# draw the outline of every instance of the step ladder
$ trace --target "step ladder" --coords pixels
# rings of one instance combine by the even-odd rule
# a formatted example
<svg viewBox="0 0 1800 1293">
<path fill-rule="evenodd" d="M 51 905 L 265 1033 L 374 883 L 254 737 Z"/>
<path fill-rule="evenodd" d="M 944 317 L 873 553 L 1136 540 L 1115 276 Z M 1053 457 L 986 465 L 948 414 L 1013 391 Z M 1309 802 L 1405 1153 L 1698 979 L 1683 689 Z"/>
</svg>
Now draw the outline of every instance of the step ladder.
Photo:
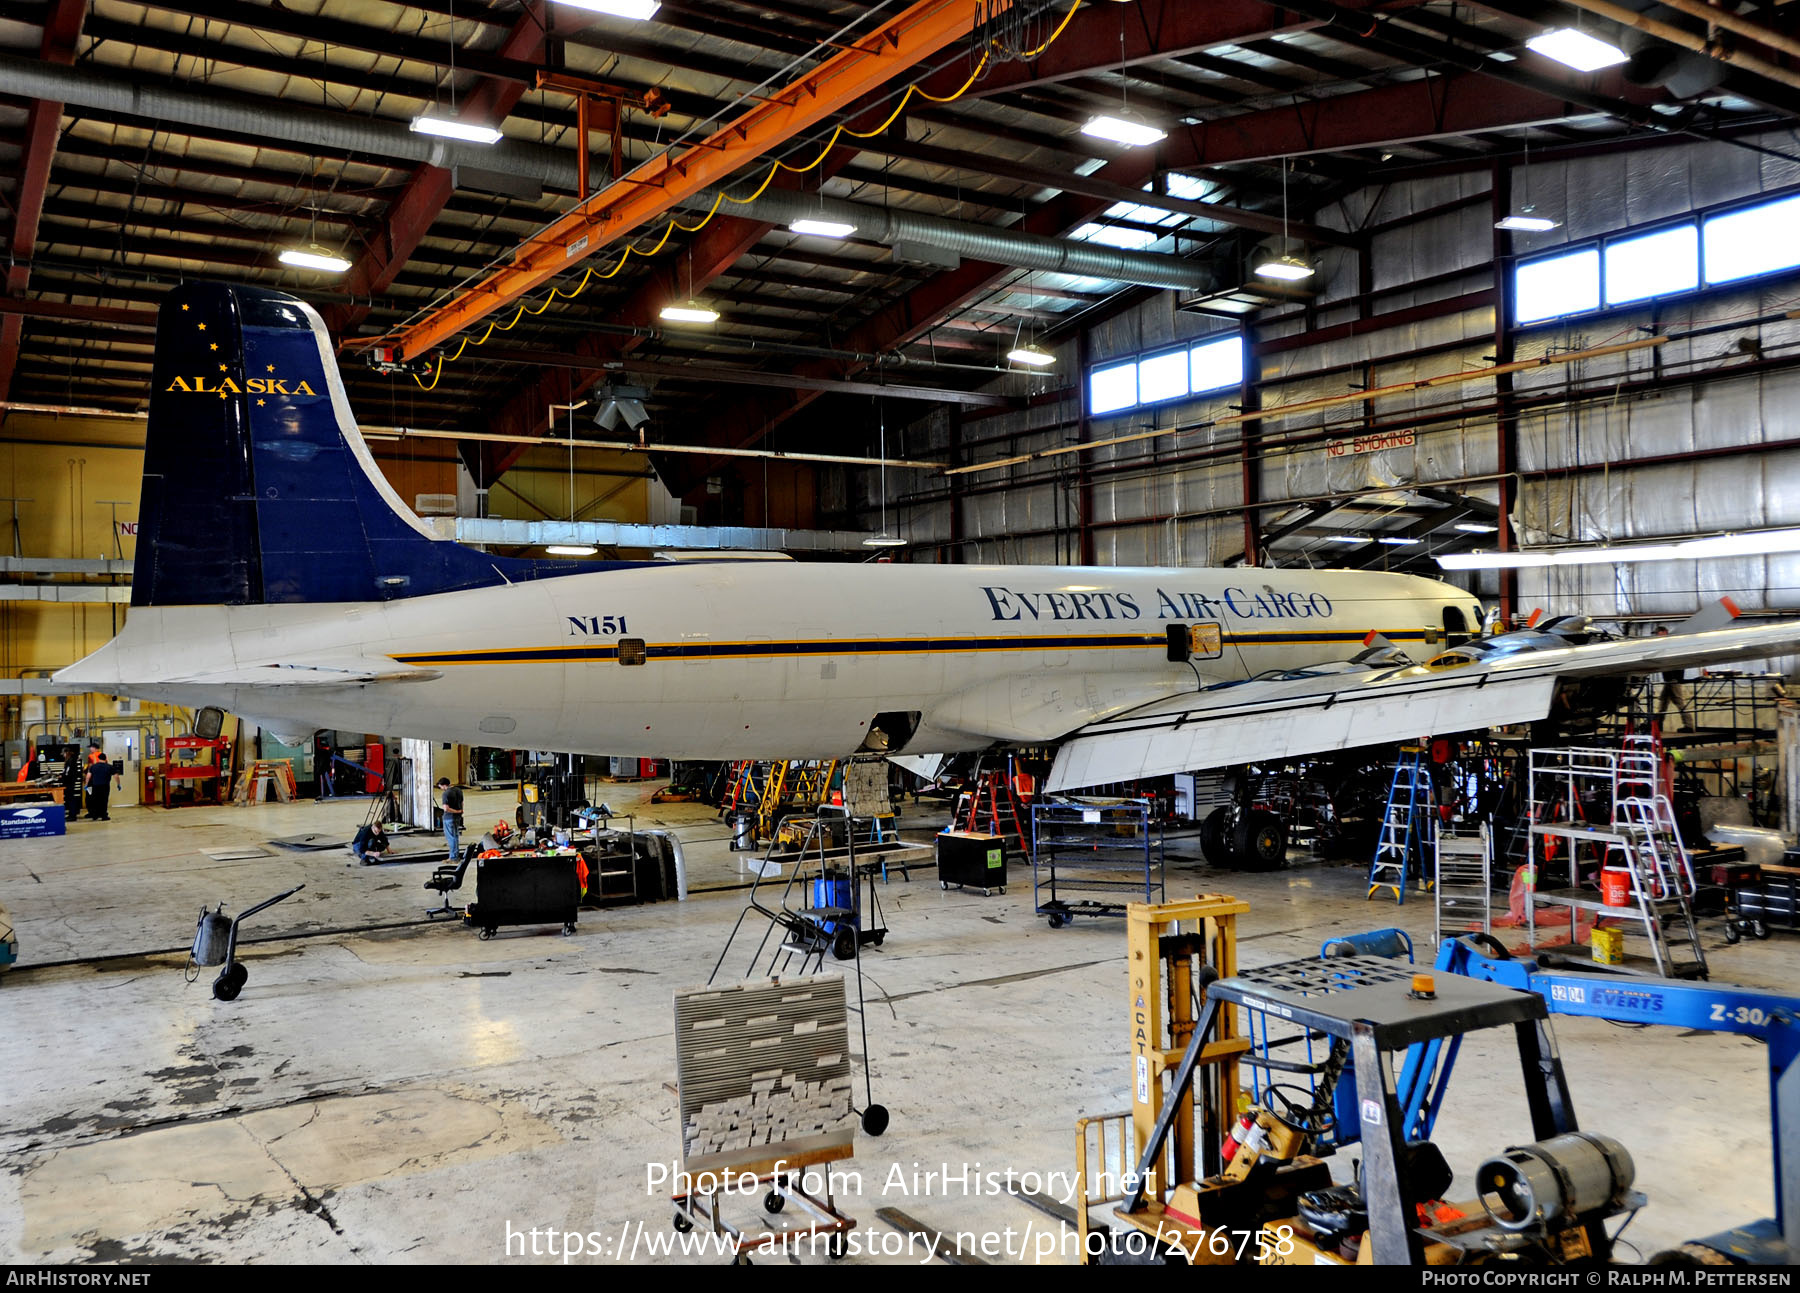
<svg viewBox="0 0 1800 1293">
<path fill-rule="evenodd" d="M 266 783 L 273 792 L 276 799 L 282 802 L 291 802 L 299 798 L 290 760 L 285 759 L 251 761 L 240 774 L 232 794 L 232 802 L 242 805 L 265 802 L 263 788 Z"/>
<path fill-rule="evenodd" d="M 1476 930 L 1488 935 L 1492 933 L 1492 898 L 1493 838 L 1489 827 L 1483 824 L 1476 835 L 1454 835 L 1442 828 L 1435 834 L 1435 871 L 1436 943 Z"/>
<path fill-rule="evenodd" d="M 952 813 L 951 831 L 1004 836 L 1029 861 L 1033 855 L 1030 836 L 1025 825 L 1027 815 L 1014 789 L 1010 757 L 1005 767 L 978 767 L 974 789 L 960 794 Z"/>
<path fill-rule="evenodd" d="M 1434 795 L 1423 748 L 1406 745 L 1397 759 L 1377 846 L 1369 871 L 1367 898 L 1372 899 L 1381 889 L 1389 889 L 1402 906 L 1409 878 L 1417 878 L 1422 887 L 1430 888 L 1427 864 L 1436 825 Z"/>
</svg>

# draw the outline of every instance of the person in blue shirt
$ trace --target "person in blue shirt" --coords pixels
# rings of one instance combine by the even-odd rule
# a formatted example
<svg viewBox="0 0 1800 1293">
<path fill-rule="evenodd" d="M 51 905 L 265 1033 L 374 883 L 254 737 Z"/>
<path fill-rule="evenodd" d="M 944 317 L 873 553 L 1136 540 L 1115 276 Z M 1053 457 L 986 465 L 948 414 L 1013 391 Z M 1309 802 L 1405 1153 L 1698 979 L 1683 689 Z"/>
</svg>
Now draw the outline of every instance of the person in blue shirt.
<svg viewBox="0 0 1800 1293">
<path fill-rule="evenodd" d="M 389 848 L 389 842 L 382 825 L 379 821 L 371 821 L 360 828 L 352 844 L 353 851 L 358 861 L 364 865 L 369 865 L 385 856 Z"/>
</svg>

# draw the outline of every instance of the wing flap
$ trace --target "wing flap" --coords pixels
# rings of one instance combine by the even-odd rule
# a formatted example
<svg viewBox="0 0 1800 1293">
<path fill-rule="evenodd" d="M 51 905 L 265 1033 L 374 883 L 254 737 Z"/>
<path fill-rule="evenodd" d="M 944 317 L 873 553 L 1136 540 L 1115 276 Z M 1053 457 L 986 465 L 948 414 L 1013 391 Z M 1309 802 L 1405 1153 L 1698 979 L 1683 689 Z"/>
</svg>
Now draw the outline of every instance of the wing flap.
<svg viewBox="0 0 1800 1293">
<path fill-rule="evenodd" d="M 1053 791 L 1251 762 L 1262 762 L 1414 738 L 1434 732 L 1451 732 L 1541 719 L 1547 715 L 1558 679 L 1551 675 L 1501 681 L 1478 674 L 1465 679 L 1434 679 L 1420 685 L 1386 686 L 1258 701 L 1254 693 L 1271 690 L 1246 683 L 1229 704 L 1197 704 L 1195 695 L 1149 707 L 1077 733 L 1059 752 L 1046 788 Z"/>
</svg>

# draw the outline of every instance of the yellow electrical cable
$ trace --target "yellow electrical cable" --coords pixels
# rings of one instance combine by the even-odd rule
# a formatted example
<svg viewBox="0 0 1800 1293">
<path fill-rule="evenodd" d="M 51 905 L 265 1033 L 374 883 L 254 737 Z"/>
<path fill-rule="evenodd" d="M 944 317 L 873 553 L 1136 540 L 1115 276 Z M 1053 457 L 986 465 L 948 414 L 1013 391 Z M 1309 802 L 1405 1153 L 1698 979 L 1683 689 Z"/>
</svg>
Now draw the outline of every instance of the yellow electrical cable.
<svg viewBox="0 0 1800 1293">
<path fill-rule="evenodd" d="M 836 126 L 813 160 L 801 166 L 774 159 L 758 187 L 747 197 L 739 198 L 720 189 L 706 215 L 691 227 L 672 217 L 656 245 L 646 252 L 628 244 L 611 270 L 598 276 L 603 280 L 617 276 L 633 254 L 647 259 L 658 254 L 676 230 L 695 234 L 705 228 L 718 212 L 723 201 L 747 206 L 761 197 L 782 169 L 799 175 L 821 166 L 843 135 L 864 139 L 876 138 L 897 120 L 915 93 L 933 103 L 948 104 L 958 100 L 971 89 L 986 69 L 992 53 L 986 48 L 965 83 L 950 95 L 939 97 L 921 89 L 918 82 L 909 84 L 893 111 L 879 125 L 866 132 L 853 130 L 841 123 Z M 1015 57 L 1027 60 L 1039 56 L 1062 35 L 1082 3 L 1078 0 L 1050 36 L 1034 50 L 1021 52 L 1002 46 Z M 454 354 L 446 357 L 440 353 L 433 379 L 428 386 L 417 373 L 413 374 L 416 383 L 425 391 L 436 389 L 446 363 L 456 363 L 471 342 L 466 333 Z M 571 301 L 583 291 L 595 275 L 590 265 L 580 284 L 569 293 L 553 286 L 543 304 L 531 312 L 534 317 L 543 313 L 559 297 Z M 512 320 L 498 330 L 509 331 L 523 316 L 527 307 L 522 304 Z M 491 320 L 482 337 L 471 344 L 483 346 L 497 328 Z"/>
</svg>

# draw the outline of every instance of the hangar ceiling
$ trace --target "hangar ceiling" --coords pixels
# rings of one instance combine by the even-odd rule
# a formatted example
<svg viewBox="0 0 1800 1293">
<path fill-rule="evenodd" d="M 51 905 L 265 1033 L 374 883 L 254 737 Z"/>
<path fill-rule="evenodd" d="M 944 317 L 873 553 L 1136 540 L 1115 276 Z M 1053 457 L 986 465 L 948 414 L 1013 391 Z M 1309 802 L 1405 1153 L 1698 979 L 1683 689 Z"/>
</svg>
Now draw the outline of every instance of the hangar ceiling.
<svg viewBox="0 0 1800 1293">
<path fill-rule="evenodd" d="M 1328 238 L 1312 218 L 1357 187 L 1493 158 L 1747 134 L 1800 111 L 1800 89 L 1782 51 L 1726 35 L 1745 58 L 1705 57 L 1562 4 L 1240 0 L 990 4 L 991 22 L 733 175 L 728 192 L 746 197 L 781 158 L 763 204 L 729 202 L 693 233 L 706 205 L 608 244 L 557 284 L 585 286 L 421 376 L 378 372 L 360 361 L 368 343 L 441 306 L 576 202 L 580 104 L 587 102 L 590 189 L 618 183 L 672 142 L 700 138 L 907 8 L 816 0 L 665 0 L 648 20 L 625 20 L 546 0 L 167 0 L 0 0 L 0 220 L 9 253 L 0 312 L 0 400 L 10 405 L 133 411 L 146 407 L 154 303 L 176 280 L 220 277 L 283 287 L 317 303 L 335 330 L 352 399 L 364 423 L 511 436 L 542 434 L 549 410 L 614 377 L 647 388 L 651 437 L 674 442 L 866 451 L 870 390 L 904 388 L 906 400 L 975 403 L 1028 397 L 1052 379 L 1007 369 L 1006 352 L 1021 340 L 1048 341 L 1143 298 L 1161 271 L 1222 310 L 1276 298 L 1244 292 L 1247 259 L 1284 227 L 1304 240 Z M 1583 25 L 1644 53 L 1623 69 L 1582 75 L 1524 49 L 1525 39 L 1553 25 Z M 505 134 L 479 164 L 472 145 L 451 153 L 405 128 L 421 112 L 498 126 Z M 1120 106 L 1169 132 L 1155 147 L 1122 147 L 1080 133 L 1090 115 Z M 793 233 L 792 218 L 825 199 L 865 212 L 846 238 Z M 280 251 L 315 244 L 352 262 L 338 275 L 285 266 Z M 471 440 L 463 455 L 492 478 L 518 454 L 517 445 Z M 699 328 L 662 322 L 660 308 L 692 296 L 721 313 Z M 1687 11 L 1639 6 L 1703 42 L 1721 36 Z M 1800 5 L 1742 9 L 1746 20 L 1791 32 Z M 708 460 L 691 454 L 666 473 L 678 494 Z"/>
</svg>

